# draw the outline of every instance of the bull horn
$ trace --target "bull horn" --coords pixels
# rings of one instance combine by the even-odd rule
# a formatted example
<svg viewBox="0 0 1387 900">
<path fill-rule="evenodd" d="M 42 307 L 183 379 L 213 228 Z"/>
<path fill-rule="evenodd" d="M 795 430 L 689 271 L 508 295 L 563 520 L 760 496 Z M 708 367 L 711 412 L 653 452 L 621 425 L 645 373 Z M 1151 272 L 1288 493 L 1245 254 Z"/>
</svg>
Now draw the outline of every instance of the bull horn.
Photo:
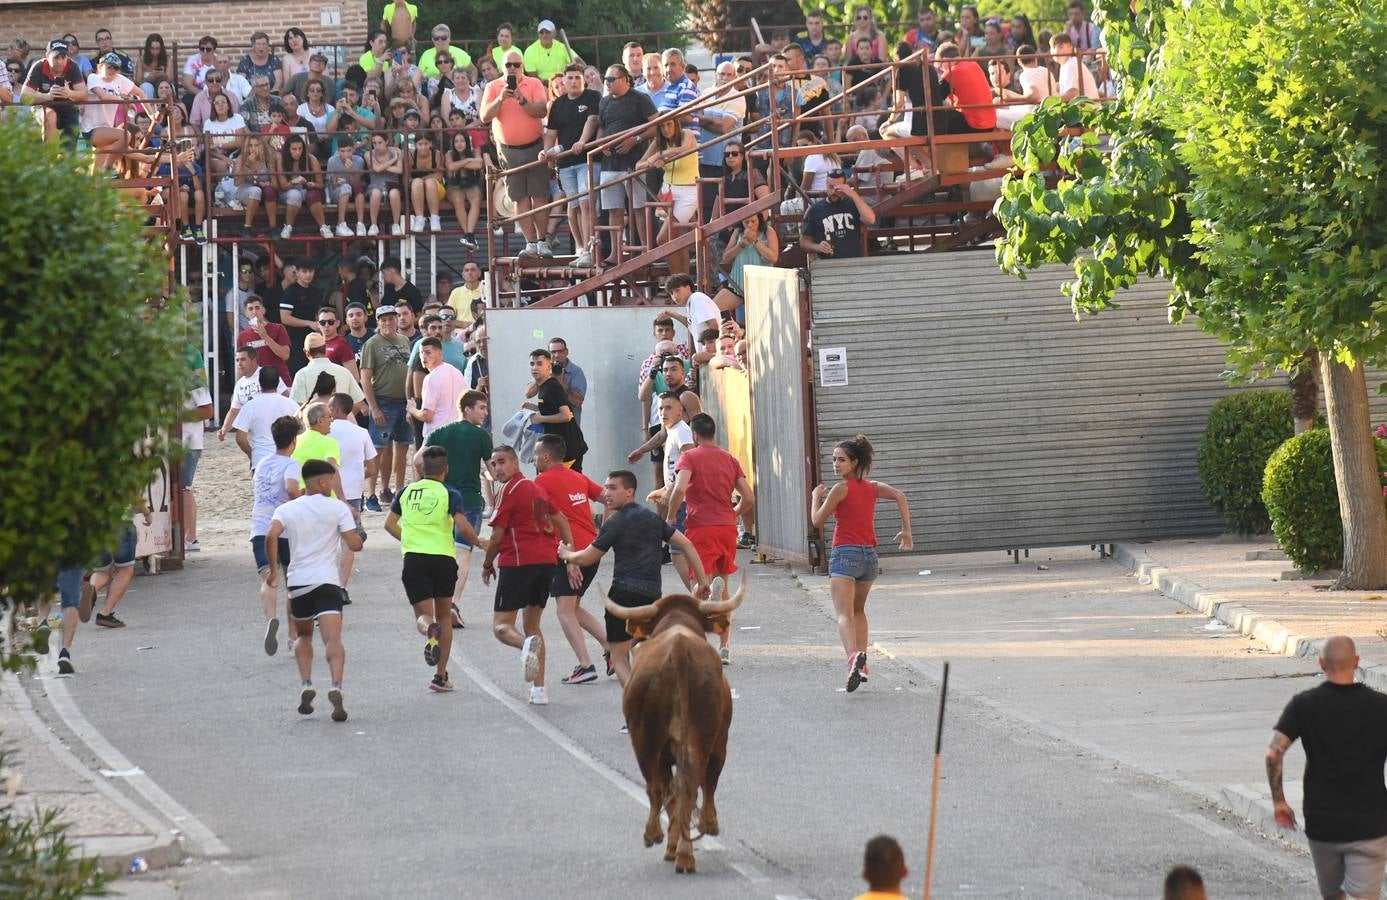
<svg viewBox="0 0 1387 900">
<path fill-rule="evenodd" d="M 747 588 L 748 576 L 744 573 L 737 591 L 732 597 L 725 601 L 717 600 L 708 600 L 700 601 L 699 606 L 700 612 L 706 615 L 714 615 L 730 613 L 741 605 L 744 599 Z"/>
<path fill-rule="evenodd" d="M 604 598 L 604 608 L 618 619 L 630 621 L 646 621 L 652 619 L 659 611 L 658 605 L 654 603 L 636 607 L 624 607 L 614 603 L 607 595 L 607 589 L 599 582 L 599 592 Z"/>
</svg>

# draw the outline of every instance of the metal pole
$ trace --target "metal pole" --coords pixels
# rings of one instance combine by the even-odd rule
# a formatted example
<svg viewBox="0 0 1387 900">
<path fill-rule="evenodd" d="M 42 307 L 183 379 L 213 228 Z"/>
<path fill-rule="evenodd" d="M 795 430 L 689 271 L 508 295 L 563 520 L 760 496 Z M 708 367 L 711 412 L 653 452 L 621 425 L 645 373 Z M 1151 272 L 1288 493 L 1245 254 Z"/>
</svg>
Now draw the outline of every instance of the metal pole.
<svg viewBox="0 0 1387 900">
<path fill-rule="evenodd" d="M 947 693 L 950 664 L 946 661 L 944 665 L 940 694 L 940 701 L 936 729 L 936 739 L 933 763 L 933 776 L 926 866 L 923 896 L 925 900 L 930 900 L 934 857 L 934 852 L 942 752 L 942 734 Z"/>
</svg>

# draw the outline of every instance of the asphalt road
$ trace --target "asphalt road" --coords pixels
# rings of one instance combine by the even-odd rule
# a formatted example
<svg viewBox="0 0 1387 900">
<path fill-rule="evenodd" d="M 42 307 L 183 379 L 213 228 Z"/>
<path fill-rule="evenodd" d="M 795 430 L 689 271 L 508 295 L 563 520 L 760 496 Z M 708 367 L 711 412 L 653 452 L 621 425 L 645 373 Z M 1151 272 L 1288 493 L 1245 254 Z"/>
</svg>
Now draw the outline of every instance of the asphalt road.
<svg viewBox="0 0 1387 900">
<path fill-rule="evenodd" d="M 738 697 L 718 802 L 723 834 L 698 844 L 698 874 L 682 877 L 642 842 L 643 785 L 620 720 L 617 682 L 565 688 L 557 679 L 574 664 L 551 611 L 546 616 L 551 706 L 528 707 L 516 654 L 489 633 L 490 594 L 474 576 L 462 605 L 470 626 L 455 637 L 452 695 L 434 695 L 399 579 L 399 551 L 373 517 L 345 624 L 348 723 L 330 723 L 325 704 L 310 718 L 296 714 L 298 680 L 289 653 L 265 657 L 251 556 L 238 523 L 203 527 L 203 550 L 184 571 L 139 579 L 119 611 L 128 629 L 81 628 L 74 653 L 79 675 L 63 684 L 90 724 L 230 849 L 157 876 L 183 896 L 215 898 L 454 896 L 497 898 L 834 898 L 857 894 L 863 842 L 882 831 L 902 840 L 911 870 L 907 892 L 919 896 L 928 818 L 938 664 L 923 644 L 898 660 L 875 656 L 871 682 L 852 696 L 842 692 L 841 650 L 821 600 L 780 569 L 753 565 L 750 598 L 737 616 L 730 679 Z M 1034 690 L 1064 658 L 996 669 L 995 677 L 1030 686 L 988 694 L 984 654 L 954 661 L 966 688 L 949 697 L 934 889 L 935 897 L 1153 897 L 1168 866 L 1183 861 L 1201 867 L 1218 897 L 1277 898 L 1313 895 L 1307 859 L 1238 826 L 1190 791 L 1046 728 L 1044 704 Z M 1130 718 L 1148 700 L 1107 697 L 1078 718 L 1095 724 L 1119 711 Z M 1042 623 L 1048 613 L 1045 592 L 1029 592 L 1028 621 Z M 1120 579 L 1109 563 L 1084 577 Z M 1194 658 L 1175 661 L 1184 667 L 1214 664 Z M 319 695 L 328 681 L 319 656 Z M 953 651 L 974 638 L 955 635 Z"/>
</svg>

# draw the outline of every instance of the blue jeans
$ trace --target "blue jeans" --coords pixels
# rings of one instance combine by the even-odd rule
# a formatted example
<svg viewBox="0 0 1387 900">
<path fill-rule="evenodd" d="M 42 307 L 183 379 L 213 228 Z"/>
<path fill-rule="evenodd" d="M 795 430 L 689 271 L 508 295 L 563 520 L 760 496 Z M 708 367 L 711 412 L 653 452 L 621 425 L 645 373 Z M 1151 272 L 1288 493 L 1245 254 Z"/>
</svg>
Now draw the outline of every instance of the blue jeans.
<svg viewBox="0 0 1387 900">
<path fill-rule="evenodd" d="M 398 444 L 413 444 L 414 434 L 406 408 L 406 402 L 402 400 L 395 400 L 384 398 L 377 398 L 377 406 L 385 418 L 385 424 L 378 427 L 374 416 L 368 414 L 368 431 L 374 445 L 378 450 L 383 449 L 392 442 Z"/>
<path fill-rule="evenodd" d="M 478 532 L 480 527 L 483 507 L 479 506 L 465 506 L 463 512 L 464 517 L 472 527 L 474 532 Z M 473 549 L 474 545 L 464 539 L 459 531 L 455 527 L 454 532 L 454 542 L 456 547 L 462 548 Z"/>
<path fill-rule="evenodd" d="M 99 570 L 114 564 L 117 568 L 133 566 L 136 557 L 137 532 L 133 521 L 126 521 L 113 549 L 108 550 L 101 553 L 94 568 Z"/>
<path fill-rule="evenodd" d="M 829 577 L 847 578 L 858 583 L 870 583 L 875 581 L 879 573 L 879 564 L 876 548 L 864 545 L 841 545 L 832 547 L 829 565 Z"/>
</svg>

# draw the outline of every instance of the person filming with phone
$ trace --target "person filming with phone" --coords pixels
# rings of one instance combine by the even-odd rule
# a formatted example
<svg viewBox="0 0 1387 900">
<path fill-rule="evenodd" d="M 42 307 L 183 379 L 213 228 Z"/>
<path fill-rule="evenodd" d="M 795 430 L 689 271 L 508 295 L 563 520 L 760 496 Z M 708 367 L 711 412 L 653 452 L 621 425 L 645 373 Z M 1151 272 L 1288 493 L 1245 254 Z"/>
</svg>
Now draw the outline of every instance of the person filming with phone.
<svg viewBox="0 0 1387 900">
<path fill-rule="evenodd" d="M 863 241 L 862 226 L 874 224 L 876 220 L 875 212 L 849 182 L 853 172 L 845 168 L 834 168 L 827 173 L 826 197 L 815 202 L 805 214 L 800 246 L 807 252 L 834 258 L 854 258 L 863 256 Z"/>
<path fill-rule="evenodd" d="M 480 111 L 482 121 L 491 125 L 494 142 L 498 145 L 501 167 L 508 170 L 534 163 L 540 159 L 544 132 L 543 119 L 548 111 L 546 87 L 538 78 L 524 74 L 523 53 L 512 49 L 504 58 L 505 76 L 487 83 Z M 545 205 L 549 198 L 551 173 L 547 165 L 530 165 L 526 170 L 506 175 L 507 192 L 516 205 L 521 229 L 527 243 L 519 257 L 551 257 L 555 254 L 543 239 L 547 212 L 527 215 L 534 207 Z"/>
</svg>

